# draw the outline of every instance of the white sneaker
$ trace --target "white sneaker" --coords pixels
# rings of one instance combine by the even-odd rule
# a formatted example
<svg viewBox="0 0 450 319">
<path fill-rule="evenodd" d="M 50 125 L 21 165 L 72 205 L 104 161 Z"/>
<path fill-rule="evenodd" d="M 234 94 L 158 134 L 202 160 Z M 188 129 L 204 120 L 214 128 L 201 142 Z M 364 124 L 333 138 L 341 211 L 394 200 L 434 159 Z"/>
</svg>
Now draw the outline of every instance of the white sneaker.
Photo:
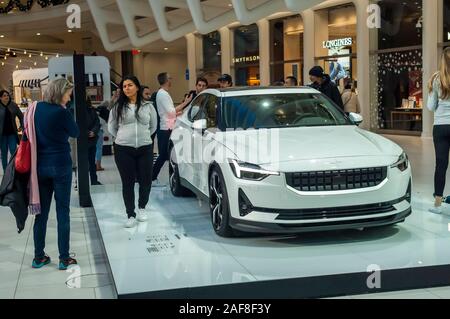
<svg viewBox="0 0 450 319">
<path fill-rule="evenodd" d="M 441 206 L 438 207 L 434 206 L 428 210 L 431 213 L 441 215 L 443 212 L 443 207 Z"/>
<path fill-rule="evenodd" d="M 134 217 L 130 217 L 132 218 L 129 218 L 125 225 L 125 228 L 134 228 L 132 227 L 136 226 L 136 219 Z"/>
<path fill-rule="evenodd" d="M 148 217 L 146 212 L 145 209 L 139 209 L 137 216 L 137 220 L 140 222 L 144 222 L 148 220 Z"/>
</svg>

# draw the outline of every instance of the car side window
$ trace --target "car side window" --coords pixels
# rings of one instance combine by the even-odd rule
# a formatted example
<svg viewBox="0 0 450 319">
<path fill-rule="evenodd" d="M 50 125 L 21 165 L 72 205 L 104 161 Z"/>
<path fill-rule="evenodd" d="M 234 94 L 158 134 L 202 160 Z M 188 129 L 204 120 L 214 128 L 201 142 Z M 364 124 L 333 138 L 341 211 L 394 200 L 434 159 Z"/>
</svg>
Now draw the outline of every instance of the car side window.
<svg viewBox="0 0 450 319">
<path fill-rule="evenodd" d="M 206 99 L 207 98 L 205 94 L 204 94 L 196 97 L 192 103 L 188 114 L 188 120 L 192 122 L 199 119 L 200 111 Z"/>
<path fill-rule="evenodd" d="M 215 128 L 217 125 L 217 115 L 219 98 L 217 96 L 213 95 L 209 95 L 207 100 L 205 104 L 204 111 L 207 121 L 207 128 Z"/>
</svg>

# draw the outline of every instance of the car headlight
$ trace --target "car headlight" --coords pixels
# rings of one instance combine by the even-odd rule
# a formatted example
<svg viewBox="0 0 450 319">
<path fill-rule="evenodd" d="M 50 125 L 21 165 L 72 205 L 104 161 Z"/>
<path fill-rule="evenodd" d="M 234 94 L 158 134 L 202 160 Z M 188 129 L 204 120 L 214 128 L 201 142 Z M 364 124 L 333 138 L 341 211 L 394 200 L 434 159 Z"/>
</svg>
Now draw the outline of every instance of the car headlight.
<svg viewBox="0 0 450 319">
<path fill-rule="evenodd" d="M 391 168 L 397 168 L 401 171 L 403 172 L 404 171 L 408 168 L 409 162 L 407 154 L 404 152 L 403 152 L 395 163 L 391 165 Z"/>
<path fill-rule="evenodd" d="M 260 181 L 268 176 L 273 175 L 279 176 L 281 174 L 278 172 L 268 171 L 261 168 L 260 166 L 232 159 L 233 160 L 229 160 L 231 168 L 234 174 L 238 178 L 248 180 Z"/>
</svg>

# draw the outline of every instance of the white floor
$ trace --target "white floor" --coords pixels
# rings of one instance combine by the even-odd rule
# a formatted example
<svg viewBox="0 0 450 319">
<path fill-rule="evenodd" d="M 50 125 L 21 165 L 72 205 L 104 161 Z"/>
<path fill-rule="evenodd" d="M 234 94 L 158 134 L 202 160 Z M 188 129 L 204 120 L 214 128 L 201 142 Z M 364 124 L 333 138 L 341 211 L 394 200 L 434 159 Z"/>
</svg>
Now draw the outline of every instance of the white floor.
<svg viewBox="0 0 450 319">
<path fill-rule="evenodd" d="M 104 221 L 101 225 L 105 241 L 114 234 L 115 240 L 116 271 L 126 266 L 124 260 L 146 259 L 127 270 L 158 274 L 159 281 L 151 284 L 174 288 L 183 279 L 193 282 L 189 271 L 195 267 L 202 267 L 202 275 L 193 279 L 202 285 L 215 284 L 227 281 L 238 282 L 260 279 L 267 274 L 268 263 L 273 262 L 273 256 L 259 259 L 260 272 L 251 261 L 249 257 L 240 253 L 245 247 L 233 240 L 220 240 L 211 231 L 207 214 L 200 213 L 205 207 L 193 198 L 181 203 L 173 199 L 167 189 L 153 189 L 152 194 L 152 211 L 149 223 L 140 225 L 135 231 L 128 232 L 121 228 L 122 216 L 109 212 L 101 214 Z M 405 223 L 380 237 L 370 232 L 343 232 L 328 236 L 327 255 L 313 256 L 321 235 L 311 234 L 294 239 L 260 238 L 251 237 L 246 239 L 245 245 L 251 245 L 255 254 L 269 247 L 271 253 L 275 251 L 278 258 L 292 258 L 292 251 L 301 246 L 304 252 L 326 264 L 330 258 L 344 252 L 352 255 L 364 265 L 385 259 L 382 270 L 394 263 L 402 263 L 406 266 L 446 263 L 450 255 L 444 248 L 450 238 L 448 225 L 450 218 L 427 215 L 425 210 L 431 205 L 434 162 L 433 140 L 397 136 L 392 138 L 406 149 L 411 159 L 414 171 L 413 204 L 416 212 Z M 7 208 L 0 208 L 0 298 L 116 298 L 115 291 L 92 211 L 78 208 L 75 192 L 72 201 L 72 226 L 71 249 L 81 265 L 78 273 L 61 272 L 56 269 L 57 253 L 55 212 L 51 213 L 47 238 L 47 253 L 54 259 L 52 264 L 40 270 L 31 269 L 33 254 L 32 219 L 28 219 L 26 229 L 18 236 L 12 215 Z M 112 202 L 122 205 L 119 187 L 115 186 L 119 181 L 112 157 L 105 157 L 103 164 L 107 171 L 99 173 L 99 180 L 107 185 L 108 192 L 101 192 L 101 187 L 93 190 L 93 197 L 99 199 L 106 206 Z M 450 298 L 450 287 L 346 297 L 347 298 Z M 148 289 L 145 278 L 137 277 L 134 290 Z M 323 271 L 305 267 L 308 261 L 298 259 L 297 264 L 304 271 Z M 119 290 L 131 289 L 128 282 L 115 282 Z M 363 250 L 368 241 L 374 249 L 374 254 L 368 254 Z M 135 249 L 127 249 L 123 243 L 131 241 L 136 244 Z M 164 263 L 155 263 L 151 261 L 169 259 L 171 267 Z M 181 255 L 176 252 L 188 248 L 192 250 Z M 152 231 L 151 225 L 165 232 Z M 71 277 L 80 273 L 82 277 L 78 280 Z M 200 250 L 204 254 L 199 258 L 195 257 Z M 168 172 L 163 172 L 162 181 L 166 178 Z M 72 290 L 67 286 L 80 285 Z M 289 269 L 284 269 L 285 275 L 289 275 Z M 398 255 L 407 249 L 408 254 Z M 344 265 L 344 260 L 335 267 Z"/>
</svg>

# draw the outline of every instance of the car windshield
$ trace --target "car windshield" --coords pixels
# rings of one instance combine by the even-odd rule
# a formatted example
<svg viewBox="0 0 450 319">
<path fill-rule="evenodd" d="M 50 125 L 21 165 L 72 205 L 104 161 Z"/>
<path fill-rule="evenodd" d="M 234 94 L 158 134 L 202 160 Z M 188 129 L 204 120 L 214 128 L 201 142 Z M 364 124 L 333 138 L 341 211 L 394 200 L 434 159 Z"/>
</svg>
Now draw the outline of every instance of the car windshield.
<svg viewBox="0 0 450 319">
<path fill-rule="evenodd" d="M 223 99 L 223 104 L 221 121 L 225 129 L 245 129 L 254 128 L 256 129 L 267 128 L 301 127 L 324 126 L 354 125 L 332 102 L 322 95 L 318 93 L 285 93 L 281 94 L 253 95 L 243 96 L 227 97 Z"/>
</svg>

